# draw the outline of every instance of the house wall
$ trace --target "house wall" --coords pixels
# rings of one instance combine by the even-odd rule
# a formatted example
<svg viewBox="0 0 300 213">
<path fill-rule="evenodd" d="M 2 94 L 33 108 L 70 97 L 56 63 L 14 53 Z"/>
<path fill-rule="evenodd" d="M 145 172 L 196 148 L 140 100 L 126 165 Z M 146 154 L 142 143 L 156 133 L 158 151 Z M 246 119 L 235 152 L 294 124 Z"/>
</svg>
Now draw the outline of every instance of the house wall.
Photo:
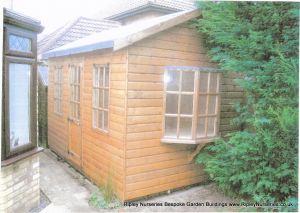
<svg viewBox="0 0 300 213">
<path fill-rule="evenodd" d="M 39 205 L 40 200 L 39 177 L 39 158 L 38 153 L 22 160 L 5 167 L 2 167 L 0 175 L 0 212 L 8 212 L 6 213 L 15 212 L 26 212 L 35 207 Z"/>
<path fill-rule="evenodd" d="M 98 185 L 104 185 L 110 175 L 114 181 L 115 190 L 120 198 L 124 199 L 124 160 L 125 118 L 125 90 L 126 84 L 125 84 L 127 65 L 127 50 L 112 53 L 109 51 L 103 51 L 72 57 L 66 57 L 49 60 L 50 67 L 49 72 L 48 105 L 48 141 L 50 148 L 64 158 L 69 159 L 68 152 L 68 133 L 69 97 L 69 77 L 68 65 L 74 63 L 82 63 L 83 67 L 83 76 L 81 100 L 81 116 L 82 138 L 82 166 L 81 171 Z M 110 66 L 110 87 L 109 120 L 109 133 L 104 133 L 97 130 L 92 127 L 92 76 L 93 64 L 107 64 L 108 62 Z M 55 65 L 63 65 L 64 78 L 63 89 L 63 115 L 58 115 L 54 113 L 53 96 L 54 98 L 53 83 L 53 71 Z"/>
<path fill-rule="evenodd" d="M 126 151 L 126 186 L 125 199 L 135 199 L 144 196 L 201 182 L 207 179 L 201 167 L 195 164 L 190 159 L 191 154 L 197 146 L 193 145 L 165 144 L 160 142 L 162 135 L 163 103 L 163 80 L 164 66 L 172 65 L 183 66 L 192 66 L 215 67 L 214 63 L 210 63 L 202 44 L 199 38 L 199 34 L 188 24 L 182 24 L 136 43 L 128 48 L 128 59 L 127 106 Z M 230 119 L 234 114 L 231 106 L 235 100 L 240 98 L 242 94 L 233 81 L 235 75 L 230 74 L 223 77 L 221 84 L 222 97 L 221 116 L 221 124 L 220 129 L 222 136 L 238 127 L 230 127 Z"/>
</svg>

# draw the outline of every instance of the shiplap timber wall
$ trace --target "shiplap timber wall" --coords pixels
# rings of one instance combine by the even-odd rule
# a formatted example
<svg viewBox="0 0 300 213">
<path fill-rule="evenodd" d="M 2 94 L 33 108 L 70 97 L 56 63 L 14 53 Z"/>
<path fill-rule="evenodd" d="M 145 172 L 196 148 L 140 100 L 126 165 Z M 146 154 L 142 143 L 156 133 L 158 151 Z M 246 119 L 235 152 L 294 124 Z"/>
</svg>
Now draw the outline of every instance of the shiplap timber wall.
<svg viewBox="0 0 300 213">
<path fill-rule="evenodd" d="M 125 92 L 126 86 L 125 81 L 127 70 L 127 50 L 122 50 L 112 53 L 110 51 L 106 53 L 92 53 L 85 55 L 84 69 L 87 71 L 84 74 L 84 83 L 83 108 L 84 115 L 83 120 L 83 169 L 84 173 L 98 184 L 103 186 L 106 183 L 108 176 L 112 175 L 114 189 L 122 200 L 124 199 L 124 169 L 125 159 L 124 155 L 125 147 L 125 103 L 126 97 Z M 92 127 L 92 76 L 93 64 L 106 64 L 109 63 L 110 69 L 110 74 L 109 125 L 109 133 L 107 134 L 100 132 Z"/>
<path fill-rule="evenodd" d="M 197 183 L 207 179 L 201 167 L 191 162 L 189 157 L 195 149 L 195 145 L 164 144 L 159 141 L 162 137 L 163 97 L 163 80 L 164 66 L 187 66 L 216 67 L 216 64 L 211 63 L 202 44 L 198 33 L 189 24 L 185 23 L 138 42 L 128 48 L 128 62 L 127 111 L 126 162 L 126 186 L 125 199 L 132 199 Z M 234 74 L 229 74 L 222 77 L 221 86 L 222 96 L 221 115 L 222 118 L 220 131 L 227 133 L 234 130 L 236 127 L 229 127 L 230 119 L 234 114 L 231 107 L 234 101 L 230 98 L 240 98 L 242 93 L 232 80 L 237 76 Z"/>
<path fill-rule="evenodd" d="M 52 149 L 64 158 L 68 159 L 67 149 L 68 145 L 68 123 L 67 119 L 69 111 L 68 107 L 69 93 L 68 67 L 70 63 L 82 63 L 84 77 L 81 107 L 82 123 L 82 172 L 99 185 L 104 185 L 108 176 L 112 173 L 115 190 L 121 200 L 130 200 L 157 193 L 205 181 L 206 177 L 201 167 L 190 161 L 190 156 L 195 149 L 196 145 L 165 144 L 161 143 L 162 133 L 163 103 L 163 79 L 164 67 L 169 65 L 188 66 L 215 67 L 214 63 L 210 63 L 198 34 L 189 24 L 182 24 L 138 42 L 124 49 L 114 52 L 107 50 L 73 56 L 50 59 L 48 102 L 49 132 L 49 144 Z M 109 63 L 111 71 L 110 76 L 109 125 L 109 133 L 105 134 L 92 128 L 92 64 L 106 64 Z M 222 136 L 239 128 L 230 125 L 230 121 L 235 114 L 232 108 L 235 101 L 242 100 L 243 92 L 232 80 L 238 76 L 234 74 L 225 74 L 221 81 L 221 110 L 220 131 Z M 64 75 L 63 100 L 63 116 L 53 114 L 53 69 L 55 65 L 63 65 Z"/>
<path fill-rule="evenodd" d="M 103 186 L 111 175 L 112 176 L 114 188 L 120 198 L 124 200 L 124 154 L 125 124 L 125 101 L 126 97 L 125 92 L 125 82 L 127 66 L 127 50 L 122 50 L 117 52 L 105 51 L 95 52 L 88 54 L 70 57 L 54 58 L 49 61 L 48 121 L 48 138 L 50 148 L 63 157 L 68 160 L 68 142 L 69 138 L 68 133 L 69 97 L 69 77 L 68 64 L 83 64 L 81 100 L 81 117 L 82 139 L 82 167 L 81 171 L 97 184 Z M 92 127 L 92 76 L 94 64 L 106 64 L 109 63 L 110 69 L 110 89 L 109 112 L 109 134 L 104 133 Z M 53 83 L 53 71 L 55 66 L 63 65 L 64 78 L 63 87 L 63 115 L 58 115 L 54 113 L 53 96 L 54 98 Z"/>
<path fill-rule="evenodd" d="M 177 26 L 138 42 L 128 48 L 128 84 L 127 121 L 126 154 L 126 188 L 125 199 L 132 199 L 197 183 L 206 179 L 205 175 L 202 169 L 189 160 L 189 156 L 195 148 L 195 145 L 165 144 L 161 143 L 162 134 L 163 102 L 163 86 L 164 66 L 174 65 L 183 66 L 201 66 L 210 67 L 215 65 L 210 63 L 201 44 L 198 33 L 186 24 Z"/>
</svg>

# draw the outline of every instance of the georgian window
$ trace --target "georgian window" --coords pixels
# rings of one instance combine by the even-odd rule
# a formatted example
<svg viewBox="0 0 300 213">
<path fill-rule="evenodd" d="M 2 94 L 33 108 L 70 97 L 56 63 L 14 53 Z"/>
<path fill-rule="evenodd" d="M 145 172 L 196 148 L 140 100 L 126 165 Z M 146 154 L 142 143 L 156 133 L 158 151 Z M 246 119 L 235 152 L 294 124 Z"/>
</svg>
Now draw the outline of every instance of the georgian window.
<svg viewBox="0 0 300 213">
<path fill-rule="evenodd" d="M 63 111 L 62 107 L 63 93 L 63 67 L 61 66 L 56 66 L 54 69 L 54 112 L 60 115 L 61 115 Z"/>
<path fill-rule="evenodd" d="M 220 101 L 220 73 L 213 69 L 206 68 L 184 67 L 167 67 L 165 74 L 165 87 L 164 110 L 164 135 L 161 142 L 172 143 L 183 143 L 192 144 L 209 142 L 218 137 L 219 109 Z"/>
<path fill-rule="evenodd" d="M 93 112 L 92 117 L 93 127 L 97 129 L 99 129 L 106 132 L 108 131 L 108 117 L 109 95 L 109 77 L 110 79 L 109 66 L 107 65 L 94 65 L 93 72 L 93 87 L 92 108 Z"/>
</svg>

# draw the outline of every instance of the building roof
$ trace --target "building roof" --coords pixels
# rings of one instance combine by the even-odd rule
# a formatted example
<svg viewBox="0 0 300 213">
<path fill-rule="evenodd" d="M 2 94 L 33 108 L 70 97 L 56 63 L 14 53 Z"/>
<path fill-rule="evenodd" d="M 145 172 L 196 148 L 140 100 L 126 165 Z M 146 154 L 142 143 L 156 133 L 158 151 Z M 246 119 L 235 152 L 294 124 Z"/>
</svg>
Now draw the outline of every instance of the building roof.
<svg viewBox="0 0 300 213">
<path fill-rule="evenodd" d="M 5 8 L 4 8 L 3 12 L 4 16 L 4 23 L 9 24 L 15 25 L 38 33 L 42 32 L 44 28 L 43 27 L 41 24 L 41 22 L 31 17 L 21 14 L 9 9 Z"/>
<path fill-rule="evenodd" d="M 112 28 L 119 27 L 120 23 L 115 21 L 105 20 L 99 20 L 82 17 L 78 17 L 74 22 L 69 23 L 50 34 L 45 36 L 38 41 L 38 54 L 40 55 L 52 49 L 62 46 L 66 44 L 82 38 L 94 33 L 101 32 Z"/>
<path fill-rule="evenodd" d="M 127 25 L 109 30 L 100 33 L 96 33 L 63 46 L 50 51 L 44 54 L 45 59 L 46 58 L 64 56 L 82 53 L 89 52 L 102 49 L 111 48 L 115 51 L 130 45 L 138 41 L 172 27 L 190 20 L 199 16 L 201 11 L 194 9 L 194 10 L 184 11 L 171 14 Z"/>
<path fill-rule="evenodd" d="M 112 20 L 116 20 L 118 21 L 126 17 L 132 16 L 145 11 L 150 10 L 154 10 L 162 12 L 167 14 L 181 11 L 194 9 L 196 8 L 195 4 L 194 6 L 195 0 L 133 0 L 123 0 L 122 3 L 117 6 L 111 11 L 110 15 L 107 15 L 106 19 Z"/>
</svg>

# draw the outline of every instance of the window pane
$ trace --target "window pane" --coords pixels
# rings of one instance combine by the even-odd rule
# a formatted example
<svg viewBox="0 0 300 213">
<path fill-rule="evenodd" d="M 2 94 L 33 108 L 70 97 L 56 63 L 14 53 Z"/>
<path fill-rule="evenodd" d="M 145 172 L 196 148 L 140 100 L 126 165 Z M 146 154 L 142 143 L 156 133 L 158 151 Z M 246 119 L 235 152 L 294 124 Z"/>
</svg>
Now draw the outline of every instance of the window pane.
<svg viewBox="0 0 300 213">
<path fill-rule="evenodd" d="M 104 81 L 103 76 L 104 76 L 104 72 L 103 67 L 100 67 L 99 70 L 100 70 L 99 73 L 99 86 L 102 87 L 104 86 L 103 81 Z"/>
<path fill-rule="evenodd" d="M 192 122 L 192 118 L 188 118 L 182 117 L 181 116 L 180 121 L 179 138 L 191 138 Z"/>
<path fill-rule="evenodd" d="M 175 117 L 165 117 L 165 136 L 167 137 L 171 137 L 176 138 L 177 136 L 176 137 L 177 125 L 177 118 Z"/>
<path fill-rule="evenodd" d="M 167 91 L 178 91 L 179 89 L 179 80 L 180 72 L 176 71 L 168 71 L 165 77 L 165 83 L 167 83 Z"/>
<path fill-rule="evenodd" d="M 94 109 L 93 112 L 93 126 L 96 127 L 98 126 L 98 110 Z"/>
<path fill-rule="evenodd" d="M 193 95 L 181 95 L 181 103 L 180 114 L 187 114 L 192 115 L 193 113 Z"/>
<path fill-rule="evenodd" d="M 59 79 L 60 77 L 60 82 L 62 85 L 63 81 L 63 71 L 61 67 L 59 70 L 60 75 Z"/>
<path fill-rule="evenodd" d="M 206 109 L 207 95 L 200 95 L 198 101 L 198 114 L 202 115 L 206 114 Z"/>
<path fill-rule="evenodd" d="M 207 135 L 210 136 L 214 136 L 215 134 L 214 135 L 214 130 L 216 119 L 215 117 L 209 117 L 208 120 L 208 128 Z"/>
<path fill-rule="evenodd" d="M 205 118 L 199 117 L 198 116 L 197 127 L 197 137 L 204 137 L 205 135 Z"/>
<path fill-rule="evenodd" d="M 103 128 L 103 111 L 98 110 L 98 126 L 96 127 L 100 128 Z"/>
<path fill-rule="evenodd" d="M 102 129 L 107 130 L 108 128 L 108 112 L 104 111 L 104 128 Z"/>
<path fill-rule="evenodd" d="M 30 82 L 31 66 L 27 64 L 22 64 L 11 63 L 9 66 L 9 117 L 10 139 L 10 145 L 12 150 L 20 146 L 30 143 L 30 135 L 29 137 L 30 129 Z"/>
<path fill-rule="evenodd" d="M 216 106 L 217 96 L 213 95 L 209 97 L 208 113 L 209 114 L 215 114 L 216 112 Z"/>
<path fill-rule="evenodd" d="M 107 109 L 108 109 L 108 100 L 109 92 L 106 88 L 106 90 L 104 90 L 104 108 Z"/>
<path fill-rule="evenodd" d="M 76 86 L 76 93 L 77 97 L 76 95 L 76 99 L 79 103 L 80 99 L 80 87 L 78 86 Z"/>
<path fill-rule="evenodd" d="M 97 68 L 94 68 L 93 73 L 93 86 L 96 87 L 98 86 L 98 73 Z"/>
<path fill-rule="evenodd" d="M 207 92 L 208 82 L 208 73 L 202 72 L 200 73 L 199 86 L 199 92 Z"/>
<path fill-rule="evenodd" d="M 105 70 L 105 87 L 109 87 L 109 71 L 108 66 Z"/>
<path fill-rule="evenodd" d="M 193 92 L 194 90 L 194 80 L 195 72 L 191 72 L 185 71 L 183 72 L 182 73 L 182 91 L 189 92 Z"/>
<path fill-rule="evenodd" d="M 99 107 L 102 108 L 103 108 L 103 89 L 99 89 Z"/>
<path fill-rule="evenodd" d="M 93 89 L 93 98 L 92 96 L 93 102 L 93 107 L 98 107 L 99 105 L 99 90 L 97 89 Z"/>
<path fill-rule="evenodd" d="M 217 85 L 218 87 L 217 82 L 218 73 L 211 73 L 210 80 L 210 92 L 212 93 L 216 93 L 217 91 Z"/>
<path fill-rule="evenodd" d="M 9 36 L 9 49 L 11 50 L 25 52 L 31 52 L 31 39 L 24 37 L 19 36 L 11 34 Z"/>
<path fill-rule="evenodd" d="M 78 79 L 77 83 L 79 84 L 81 80 L 80 77 L 81 73 L 80 75 L 81 72 L 80 67 L 77 67 L 78 75 Z"/>
<path fill-rule="evenodd" d="M 169 114 L 177 114 L 178 110 L 178 95 L 176 94 L 167 94 L 166 99 L 166 113 Z"/>
</svg>

